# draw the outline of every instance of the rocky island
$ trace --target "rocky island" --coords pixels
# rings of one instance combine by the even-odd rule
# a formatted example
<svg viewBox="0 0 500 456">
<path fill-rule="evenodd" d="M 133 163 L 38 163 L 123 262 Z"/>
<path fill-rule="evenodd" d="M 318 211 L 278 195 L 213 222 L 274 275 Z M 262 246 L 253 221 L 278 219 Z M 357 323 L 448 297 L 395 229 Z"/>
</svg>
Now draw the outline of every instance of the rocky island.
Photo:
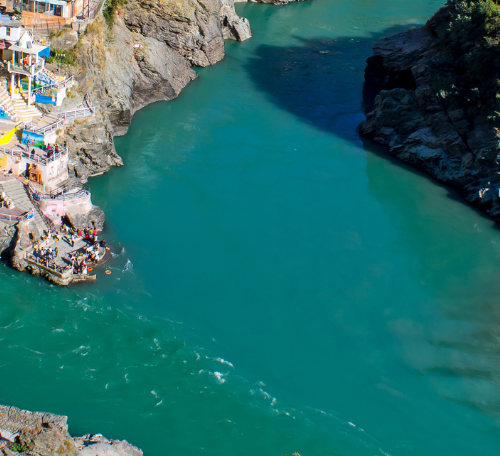
<svg viewBox="0 0 500 456">
<path fill-rule="evenodd" d="M 368 58 L 365 73 L 365 84 L 379 91 L 367 114 L 366 119 L 360 126 L 361 133 L 388 147 L 390 154 L 427 172 L 435 179 L 460 190 L 468 202 L 479 207 L 496 221 L 500 220 L 500 77 L 500 8 L 494 0 L 466 1 L 451 0 L 422 27 L 377 41 L 373 47 L 374 55 Z"/>
</svg>

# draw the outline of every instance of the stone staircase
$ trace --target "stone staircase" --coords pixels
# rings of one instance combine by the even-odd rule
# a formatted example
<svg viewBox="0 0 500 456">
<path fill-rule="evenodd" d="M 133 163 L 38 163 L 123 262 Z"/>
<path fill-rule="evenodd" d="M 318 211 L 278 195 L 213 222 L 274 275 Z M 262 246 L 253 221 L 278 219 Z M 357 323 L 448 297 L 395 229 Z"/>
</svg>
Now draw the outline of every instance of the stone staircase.
<svg viewBox="0 0 500 456">
<path fill-rule="evenodd" d="M 16 121 L 18 120 L 16 116 L 16 114 L 13 109 L 13 104 L 10 95 L 4 87 L 0 87 L 0 109 L 1 109 L 6 112 L 9 117 L 10 117 L 12 121 Z"/>
<path fill-rule="evenodd" d="M 17 122 L 28 122 L 33 119 L 42 117 L 42 114 L 34 105 L 28 106 L 26 101 L 23 97 L 23 95 L 15 94 L 13 99 L 4 87 L 0 87 L 0 108 L 8 114 L 12 121 Z"/>
<path fill-rule="evenodd" d="M 6 180 L 7 181 L 0 182 L 0 192 L 5 192 L 9 199 L 11 199 L 16 207 L 26 211 L 33 209 L 34 213 L 34 224 L 38 230 L 39 237 L 43 235 L 44 230 L 47 230 L 47 226 L 39 212 L 30 199 L 24 185 L 16 179 Z"/>
<path fill-rule="evenodd" d="M 13 112 L 16 118 L 15 121 L 19 121 L 25 123 L 30 121 L 35 118 L 41 118 L 42 114 L 34 105 L 28 106 L 24 98 L 20 95 L 14 93 L 14 97 L 15 98 L 11 99 L 12 107 Z"/>
</svg>

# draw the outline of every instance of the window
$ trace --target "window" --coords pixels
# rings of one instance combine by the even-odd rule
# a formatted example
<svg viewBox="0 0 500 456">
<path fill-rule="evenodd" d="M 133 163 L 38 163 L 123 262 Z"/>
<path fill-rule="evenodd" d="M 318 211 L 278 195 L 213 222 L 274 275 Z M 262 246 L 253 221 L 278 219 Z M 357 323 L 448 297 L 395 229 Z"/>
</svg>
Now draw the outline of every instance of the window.
<svg viewBox="0 0 500 456">
<path fill-rule="evenodd" d="M 11 36 L 11 29 L 12 28 L 8 27 L 6 29 L 6 36 Z"/>
</svg>

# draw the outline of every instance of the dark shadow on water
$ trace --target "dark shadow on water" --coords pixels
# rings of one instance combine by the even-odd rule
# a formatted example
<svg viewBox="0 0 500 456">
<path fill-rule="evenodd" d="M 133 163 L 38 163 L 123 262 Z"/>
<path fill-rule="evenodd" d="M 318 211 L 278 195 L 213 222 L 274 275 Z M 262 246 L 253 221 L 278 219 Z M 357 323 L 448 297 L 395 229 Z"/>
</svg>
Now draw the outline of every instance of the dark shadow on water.
<svg viewBox="0 0 500 456">
<path fill-rule="evenodd" d="M 364 37 L 349 37 L 304 39 L 296 36 L 297 45 L 288 47 L 262 45 L 257 48 L 255 57 L 251 58 L 246 65 L 246 69 L 257 89 L 267 95 L 268 99 L 282 109 L 293 114 L 299 119 L 320 129 L 350 140 L 360 141 L 356 128 L 363 117 L 363 98 L 369 106 L 377 92 L 375 88 L 364 85 L 365 60 L 372 54 L 372 44 L 378 39 L 405 31 L 415 27 L 407 25 L 388 28 L 379 33 Z"/>
<path fill-rule="evenodd" d="M 372 55 L 372 45 L 376 40 L 409 30 L 418 25 L 400 25 L 391 27 L 365 37 L 348 37 L 307 39 L 296 37 L 298 43 L 294 46 L 284 47 L 268 45 L 262 45 L 257 48 L 256 55 L 247 62 L 245 67 L 257 89 L 267 95 L 267 99 L 280 108 L 292 114 L 302 121 L 320 130 L 361 145 L 367 151 L 384 157 L 413 173 L 432 179 L 430 175 L 389 155 L 387 148 L 361 136 L 356 129 L 365 117 L 365 112 L 369 112 L 373 106 L 373 101 L 379 89 L 364 83 L 364 72 L 366 65 L 366 59 Z M 435 183 L 447 189 L 449 198 L 462 203 L 466 203 L 461 193 L 448 185 L 435 180 Z M 490 220 L 482 210 L 473 208 L 477 214 Z"/>
</svg>

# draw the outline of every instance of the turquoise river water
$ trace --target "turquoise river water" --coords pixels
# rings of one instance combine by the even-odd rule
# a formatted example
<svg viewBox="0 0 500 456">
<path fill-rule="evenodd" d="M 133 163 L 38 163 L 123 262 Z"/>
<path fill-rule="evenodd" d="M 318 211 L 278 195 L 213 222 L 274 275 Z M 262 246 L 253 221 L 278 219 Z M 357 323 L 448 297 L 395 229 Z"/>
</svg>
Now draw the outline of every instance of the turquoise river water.
<svg viewBox="0 0 500 456">
<path fill-rule="evenodd" d="M 127 135 L 115 141 L 125 166 L 90 181 L 94 200 L 107 214 L 106 237 L 116 254 L 108 277 L 99 269 L 96 285 L 57 288 L 0 264 L 0 403 L 68 415 L 72 435 L 98 431 L 111 438 L 124 438 L 144 449 L 146 455 L 266 455 L 413 456 L 499 455 L 500 379 L 500 233 L 490 220 L 460 202 L 456 194 L 386 156 L 385 151 L 361 140 L 355 128 L 363 118 L 362 95 L 364 63 L 376 38 L 426 22 L 443 0 L 318 0 L 281 7 L 238 3 L 238 12 L 251 20 L 254 38 L 243 43 L 228 42 L 226 60 L 200 73 L 176 100 L 151 105 L 136 115 Z"/>
</svg>

